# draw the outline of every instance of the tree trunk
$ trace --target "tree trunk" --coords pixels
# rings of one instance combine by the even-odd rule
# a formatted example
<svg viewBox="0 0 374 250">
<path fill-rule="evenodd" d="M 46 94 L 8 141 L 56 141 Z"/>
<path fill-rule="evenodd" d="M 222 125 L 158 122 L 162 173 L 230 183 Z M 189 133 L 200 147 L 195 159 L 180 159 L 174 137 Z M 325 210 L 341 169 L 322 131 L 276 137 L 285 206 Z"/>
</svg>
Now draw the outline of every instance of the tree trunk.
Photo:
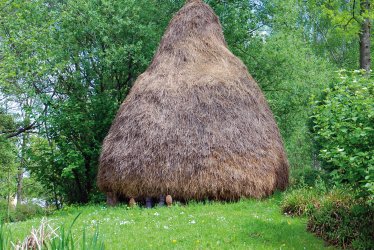
<svg viewBox="0 0 374 250">
<path fill-rule="evenodd" d="M 91 157 L 86 155 L 85 157 L 84 155 L 85 166 L 86 184 L 85 183 L 86 200 L 82 201 L 85 203 L 87 203 L 89 200 L 89 194 L 90 194 L 92 189 L 91 176 Z"/>
<path fill-rule="evenodd" d="M 8 203 L 7 206 L 7 222 L 11 221 L 10 220 L 10 208 L 11 196 L 10 189 L 11 191 L 10 185 L 11 187 L 10 180 L 10 167 L 8 170 L 8 190 L 7 194 L 8 192 L 7 203 Z"/>
<path fill-rule="evenodd" d="M 371 23 L 370 18 L 366 17 L 364 20 L 361 24 L 360 39 L 360 68 L 365 70 L 370 73 L 371 63 L 371 58 L 370 51 L 371 41 L 370 37 L 371 31 Z M 360 1 L 361 11 L 361 15 L 362 15 L 369 12 L 370 10 L 370 0 L 362 0 Z"/>
<path fill-rule="evenodd" d="M 16 194 L 17 198 L 17 206 L 21 205 L 22 200 L 23 186 L 23 179 L 25 160 L 26 142 L 26 138 L 27 140 L 25 133 L 21 135 L 23 136 L 22 137 L 21 154 L 20 164 L 18 168 L 17 179 L 17 190 Z"/>
<path fill-rule="evenodd" d="M 23 172 L 24 174 L 22 166 L 18 169 L 17 180 L 17 191 L 16 195 L 17 199 L 17 206 L 21 205 L 22 199 L 23 177 Z"/>
</svg>

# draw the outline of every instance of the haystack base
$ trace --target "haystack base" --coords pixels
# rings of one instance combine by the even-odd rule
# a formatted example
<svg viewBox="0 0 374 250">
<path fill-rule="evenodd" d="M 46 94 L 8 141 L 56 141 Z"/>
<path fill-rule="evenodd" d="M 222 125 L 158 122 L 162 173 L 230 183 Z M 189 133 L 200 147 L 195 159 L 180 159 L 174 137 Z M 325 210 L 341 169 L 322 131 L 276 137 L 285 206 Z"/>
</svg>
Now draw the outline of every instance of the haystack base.
<svg viewBox="0 0 374 250">
<path fill-rule="evenodd" d="M 110 206 L 116 206 L 118 203 L 118 197 L 116 193 L 112 192 L 107 192 L 107 205 Z"/>
</svg>

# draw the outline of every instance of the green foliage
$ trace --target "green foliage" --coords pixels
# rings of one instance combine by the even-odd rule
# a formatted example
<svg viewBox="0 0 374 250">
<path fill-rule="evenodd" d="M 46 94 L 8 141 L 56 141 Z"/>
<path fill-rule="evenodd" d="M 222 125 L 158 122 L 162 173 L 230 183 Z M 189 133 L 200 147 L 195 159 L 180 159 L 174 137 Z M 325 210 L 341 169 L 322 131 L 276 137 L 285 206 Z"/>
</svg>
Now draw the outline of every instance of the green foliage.
<svg viewBox="0 0 374 250">
<path fill-rule="evenodd" d="M 286 195 L 282 201 L 281 208 L 282 208 L 282 212 L 288 215 L 292 215 L 299 216 L 306 214 L 308 214 L 316 208 L 315 206 L 318 206 L 318 202 L 319 192 L 316 192 L 311 186 L 310 188 L 298 189 L 292 191 Z"/>
<path fill-rule="evenodd" d="M 374 249 L 374 241 L 373 237 L 374 231 L 374 211 L 373 206 L 366 204 L 361 200 L 355 199 L 353 195 L 351 195 L 345 191 L 330 192 L 322 201 L 319 209 L 315 209 L 310 215 L 308 225 L 308 229 L 332 244 L 342 246 L 343 248 L 364 249 Z"/>
<path fill-rule="evenodd" d="M 356 69 L 359 65 L 359 34 L 363 20 L 368 17 L 373 20 L 373 6 L 371 6 L 371 10 L 361 9 L 360 1 L 349 1 L 333 0 L 329 1 L 317 0 L 301 1 L 302 8 L 300 8 L 299 21 L 303 28 L 304 37 L 312 46 L 317 55 L 328 58 L 340 68 Z"/>
<path fill-rule="evenodd" d="M 92 237 L 87 237 L 85 228 L 82 233 L 81 242 L 77 241 L 73 233 L 72 229 L 77 220 L 80 215 L 80 212 L 74 219 L 67 231 L 64 226 L 60 227 L 59 233 L 59 237 L 54 237 L 53 239 L 49 239 L 46 243 L 46 249 L 53 249 L 60 250 L 67 249 L 72 250 L 76 249 L 87 250 L 104 250 L 104 244 L 99 238 L 99 234 L 97 226 Z M 80 243 L 82 245 L 77 245 Z"/>
<path fill-rule="evenodd" d="M 46 215 L 46 210 L 45 210 L 39 206 L 34 204 L 20 204 L 22 205 L 17 205 L 17 207 L 12 209 L 10 214 L 9 221 L 10 222 L 24 221 L 34 217 L 41 217 Z"/>
<path fill-rule="evenodd" d="M 374 175 L 374 100 L 374 86 L 373 79 L 362 75 L 361 72 L 350 72 L 342 71 L 340 74 L 340 82 L 325 90 L 325 95 L 322 101 L 316 101 L 314 109 L 313 116 L 315 139 L 320 149 L 319 155 L 323 163 L 323 167 L 329 172 L 336 184 L 347 183 L 357 188 L 361 191 L 361 195 L 368 196 L 371 201 L 374 197 L 373 189 Z"/>
<path fill-rule="evenodd" d="M 85 250 L 101 250 L 105 249 L 104 244 L 99 237 L 99 233 L 97 228 L 92 237 L 87 237 L 86 232 L 86 230 L 83 230 L 81 237 L 81 241 L 78 241 L 72 234 L 71 229 L 70 229 L 66 232 L 64 227 L 61 227 L 59 231 L 59 237 L 56 237 L 51 240 L 46 242 L 46 249 L 62 250 L 67 249 L 72 250 L 76 249 Z"/>
<path fill-rule="evenodd" d="M 321 199 L 323 199 L 323 195 L 327 193 L 327 189 L 328 187 L 324 181 L 318 176 L 314 181 L 312 185 L 308 185 L 302 176 L 298 184 L 294 186 L 294 188 L 285 193 L 281 203 L 281 208 L 283 213 L 294 216 L 307 215 L 319 208 L 321 203 Z M 333 188 L 332 192 L 337 192 L 337 190 Z"/>
<path fill-rule="evenodd" d="M 4 112 L 0 106 L 0 224 L 4 219 L 8 218 L 8 201 L 10 201 L 10 196 L 12 196 L 15 190 L 16 184 L 16 179 L 15 177 L 17 174 L 16 160 L 17 156 L 15 141 L 11 140 L 7 140 L 1 133 L 8 130 L 12 130 L 15 126 L 13 117 Z"/>
<path fill-rule="evenodd" d="M 7 222 L 14 222 L 23 221 L 36 217 L 41 217 L 46 215 L 48 211 L 44 209 L 37 205 L 33 204 L 23 204 L 19 205 L 15 208 L 11 207 L 9 211 L 9 218 L 7 213 L 8 207 L 7 209 L 8 204 L 4 201 L 0 201 L 0 223 Z"/>
<path fill-rule="evenodd" d="M 3 223 L 0 223 L 0 250 L 6 250 L 10 249 L 9 234 L 9 232 L 6 227 Z"/>
<path fill-rule="evenodd" d="M 63 225 L 55 229 L 53 227 L 50 221 L 43 218 L 38 229 L 34 227 L 27 234 L 22 243 L 18 240 L 15 244 L 11 239 L 12 233 L 11 227 L 0 224 L 0 250 L 8 250 L 12 244 L 14 249 L 36 249 L 45 250 L 49 249 L 58 250 L 62 250 L 67 249 L 72 250 L 76 249 L 85 250 L 104 250 L 104 244 L 99 235 L 98 227 L 94 230 L 93 234 L 87 234 L 85 228 L 80 234 L 76 235 L 73 234 L 73 227 L 77 220 L 80 214 L 78 214 L 67 229 Z"/>
<path fill-rule="evenodd" d="M 285 193 L 281 205 L 283 213 L 294 216 L 299 216 L 304 215 L 308 217 L 308 230 L 330 243 L 344 248 L 363 249 L 372 249 L 374 242 L 372 237 L 374 230 L 372 226 L 374 222 L 374 211 L 373 207 L 366 203 L 364 199 L 357 199 L 356 191 L 346 188 L 328 187 L 321 179 L 317 179 L 315 186 L 302 185 Z"/>
<path fill-rule="evenodd" d="M 311 95 L 319 93 L 321 89 L 326 87 L 325 83 L 333 79 L 335 66 L 325 58 L 316 56 L 310 44 L 306 43 L 302 28 L 298 24 L 299 12 L 303 9 L 301 1 L 264 1 L 260 3 L 253 1 L 235 1 L 231 4 L 226 1 L 208 1 L 214 8 L 221 20 L 228 45 L 235 55 L 239 56 L 247 66 L 249 70 L 264 92 L 276 119 L 284 140 L 292 170 L 301 169 L 312 165 L 312 139 L 308 132 L 307 124 L 311 109 L 308 99 Z"/>
<path fill-rule="evenodd" d="M 295 188 L 312 187 L 316 186 L 321 181 L 327 184 L 329 184 L 329 179 L 327 173 L 323 170 L 316 169 L 311 167 L 306 167 L 304 168 L 300 168 L 293 171 L 291 176 L 290 183 L 291 188 Z"/>
<path fill-rule="evenodd" d="M 88 202 L 89 198 L 95 191 L 95 179 L 101 142 L 107 132 L 117 110 L 138 75 L 145 70 L 153 55 L 163 32 L 172 14 L 182 1 L 136 1 L 132 0 L 120 1 L 47 1 L 38 0 L 31 2 L 14 1 L 1 4 L 0 13 L 1 58 L 0 63 L 0 90 L 8 99 L 31 104 L 21 106 L 30 113 L 31 118 L 38 121 L 39 129 L 37 138 L 33 138 L 28 156 L 32 159 L 29 168 L 32 175 L 43 184 L 48 194 L 55 202 L 57 207 L 63 202 Z"/>
<path fill-rule="evenodd" d="M 4 139 L 0 137 L 0 199 L 5 198 L 10 194 L 12 194 L 15 189 L 16 182 L 14 177 L 15 177 L 17 173 L 16 162 L 16 150 L 14 142 L 9 141 Z"/>
</svg>

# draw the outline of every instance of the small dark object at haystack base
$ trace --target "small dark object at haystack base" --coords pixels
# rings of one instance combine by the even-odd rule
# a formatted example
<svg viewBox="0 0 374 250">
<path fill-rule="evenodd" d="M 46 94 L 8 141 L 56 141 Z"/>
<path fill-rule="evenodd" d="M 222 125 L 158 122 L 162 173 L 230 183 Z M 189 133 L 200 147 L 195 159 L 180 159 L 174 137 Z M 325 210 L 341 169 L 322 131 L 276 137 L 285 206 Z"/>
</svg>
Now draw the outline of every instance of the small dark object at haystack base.
<svg viewBox="0 0 374 250">
<path fill-rule="evenodd" d="M 161 207 L 165 205 L 165 195 L 160 195 L 159 200 L 158 206 L 159 205 Z"/>
<path fill-rule="evenodd" d="M 152 208 L 153 204 L 152 199 L 151 197 L 146 197 L 146 208 Z"/>
<path fill-rule="evenodd" d="M 102 192 L 112 192 L 121 197 L 135 197 L 141 200 L 147 197 L 155 199 L 161 194 L 172 193 L 174 200 L 237 200 L 243 197 L 266 197 L 278 189 L 283 190 L 287 187 L 289 175 L 288 163 L 280 134 L 275 120 L 263 94 L 255 81 L 249 74 L 245 65 L 230 52 L 224 38 L 222 28 L 218 18 L 210 7 L 201 0 L 188 0 L 184 6 L 172 19 L 151 64 L 145 72 L 139 76 L 119 110 L 110 130 L 103 143 L 97 181 L 98 186 Z"/>
<path fill-rule="evenodd" d="M 136 204 L 136 202 L 134 198 L 130 198 L 129 203 L 129 207 L 134 207 Z"/>
<path fill-rule="evenodd" d="M 171 195 L 167 195 L 166 198 L 166 203 L 168 207 L 171 207 L 172 203 L 173 199 L 172 201 L 172 196 Z"/>
<path fill-rule="evenodd" d="M 118 201 L 118 195 L 117 197 L 116 193 L 112 192 L 107 192 L 107 205 L 109 206 L 113 206 L 117 205 Z"/>
</svg>

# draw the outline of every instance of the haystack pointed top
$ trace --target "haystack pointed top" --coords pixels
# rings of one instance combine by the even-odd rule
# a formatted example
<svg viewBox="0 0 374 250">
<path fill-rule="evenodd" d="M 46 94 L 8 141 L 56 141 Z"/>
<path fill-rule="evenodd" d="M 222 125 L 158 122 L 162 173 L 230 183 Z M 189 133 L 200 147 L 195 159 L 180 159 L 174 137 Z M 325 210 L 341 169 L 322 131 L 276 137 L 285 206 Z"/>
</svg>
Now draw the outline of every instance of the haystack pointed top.
<svg viewBox="0 0 374 250">
<path fill-rule="evenodd" d="M 190 58 L 192 56 L 203 48 L 208 47 L 207 50 L 216 50 L 213 48 L 224 46 L 222 47 L 227 47 L 226 41 L 225 41 L 221 24 L 218 17 L 214 12 L 212 8 L 201 0 L 186 0 L 186 4 L 175 15 L 171 21 L 161 41 L 159 48 L 149 69 L 151 70 L 158 64 L 163 64 L 160 56 L 161 54 L 168 55 L 172 54 L 177 55 L 183 54 Z"/>
</svg>

